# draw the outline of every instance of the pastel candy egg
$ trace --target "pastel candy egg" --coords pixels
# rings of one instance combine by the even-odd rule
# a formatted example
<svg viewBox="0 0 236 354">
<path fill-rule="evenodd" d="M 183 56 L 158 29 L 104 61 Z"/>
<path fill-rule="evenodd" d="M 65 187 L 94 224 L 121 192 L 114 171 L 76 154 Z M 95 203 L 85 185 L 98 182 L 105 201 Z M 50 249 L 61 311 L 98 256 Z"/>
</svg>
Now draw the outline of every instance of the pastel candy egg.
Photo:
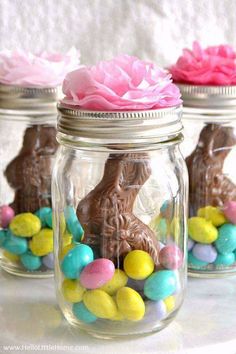
<svg viewBox="0 0 236 354">
<path fill-rule="evenodd" d="M 209 244 L 213 242 L 217 239 L 218 235 L 218 232 L 216 227 L 210 222 L 201 217 L 193 217 L 188 220 L 188 231 L 190 236 L 194 241 L 202 243 Z"/>
<path fill-rule="evenodd" d="M 125 318 L 123 314 L 118 310 L 117 311 L 117 312 L 115 316 L 110 319 L 110 320 L 115 321 L 123 321 Z"/>
<path fill-rule="evenodd" d="M 46 226 L 52 229 L 53 227 L 53 213 L 51 207 L 49 212 L 45 214 L 45 220 Z M 66 228 L 66 223 L 63 213 L 61 213 L 60 216 L 59 223 L 60 221 L 59 227 L 61 235 L 62 234 L 65 232 Z"/>
<path fill-rule="evenodd" d="M 166 305 L 165 305 L 164 301 L 160 300 L 158 301 L 147 301 L 146 304 L 146 312 L 145 317 L 147 317 L 150 321 L 150 318 L 155 321 L 160 321 L 164 319 L 166 317 L 167 313 Z"/>
<path fill-rule="evenodd" d="M 157 234 L 158 239 L 162 239 L 166 237 L 168 230 L 168 226 L 166 220 L 167 219 L 165 219 L 158 215 L 150 221 L 149 227 Z"/>
<path fill-rule="evenodd" d="M 12 220 L 9 227 L 13 234 L 20 237 L 31 237 L 39 232 L 41 228 L 41 222 L 39 218 L 35 215 L 31 213 L 22 213 L 17 215 L 12 219 Z"/>
<path fill-rule="evenodd" d="M 215 226 L 220 226 L 226 222 L 228 222 L 227 221 L 223 213 L 219 208 L 211 206 L 205 206 L 207 207 L 200 208 L 197 213 L 198 217 L 202 217 L 209 221 Z"/>
<path fill-rule="evenodd" d="M 91 323 L 96 321 L 97 319 L 97 317 L 87 309 L 83 302 L 81 302 L 73 304 L 72 311 L 76 318 L 85 323 Z"/>
<path fill-rule="evenodd" d="M 223 209 L 224 214 L 229 221 L 234 224 L 236 224 L 236 201 L 229 201 L 225 203 Z"/>
<path fill-rule="evenodd" d="M 92 313 L 97 317 L 101 318 L 110 319 L 115 317 L 117 313 L 117 307 L 115 302 L 113 298 L 108 294 L 104 291 L 99 289 L 94 289 L 96 290 L 89 290 L 85 292 L 83 297 L 83 301 L 88 310 Z"/>
<path fill-rule="evenodd" d="M 73 303 L 76 303 L 82 301 L 83 297 L 83 295 L 86 290 L 81 284 L 78 280 L 65 279 L 62 284 L 62 292 L 66 301 Z"/>
<path fill-rule="evenodd" d="M 35 235 L 32 238 L 29 243 L 29 247 L 33 254 L 37 256 L 44 256 L 52 252 L 53 252 L 53 231 L 50 229 L 44 228 Z"/>
<path fill-rule="evenodd" d="M 193 248 L 192 251 L 193 256 L 199 260 L 205 262 L 209 263 L 213 263 L 216 259 L 217 255 L 217 252 L 214 246 L 205 244 L 197 243 L 196 243 Z"/>
<path fill-rule="evenodd" d="M 161 300 L 173 294 L 176 290 L 176 286 L 177 282 L 176 277 L 174 271 L 168 270 L 161 270 L 154 273 L 145 281 L 144 288 L 144 293 L 149 299 L 154 300 Z"/>
<path fill-rule="evenodd" d="M 54 254 L 52 253 L 47 254 L 46 256 L 42 257 L 42 261 L 43 265 L 47 267 L 49 269 L 54 269 Z"/>
<path fill-rule="evenodd" d="M 231 252 L 232 253 L 222 254 L 218 254 L 218 255 L 214 263 L 217 266 L 222 266 L 222 267 L 226 266 L 230 266 L 235 262 L 236 258 L 235 259 L 235 254 Z"/>
<path fill-rule="evenodd" d="M 187 242 L 188 251 L 191 251 L 195 243 L 189 236 L 188 239 L 188 244 Z"/>
<path fill-rule="evenodd" d="M 80 242 L 82 239 L 84 232 L 84 231 L 77 217 L 75 209 L 71 206 L 67 206 L 64 212 L 67 226 L 69 231 L 73 236 L 74 241 L 76 242 Z"/>
<path fill-rule="evenodd" d="M 59 254 L 59 259 L 62 260 L 68 252 L 76 246 L 76 244 L 72 243 L 68 245 L 63 247 L 60 251 Z"/>
<path fill-rule="evenodd" d="M 154 269 L 154 262 L 151 256 L 147 252 L 140 250 L 135 250 L 130 252 L 126 255 L 126 256 L 124 260 L 124 269 L 127 275 L 131 278 L 139 280 L 147 278 L 153 271 Z"/>
<path fill-rule="evenodd" d="M 2 205 L 0 208 L 0 226 L 3 228 L 7 228 L 9 224 L 14 217 L 15 213 L 13 209 L 10 206 L 6 205 Z"/>
<path fill-rule="evenodd" d="M 115 269 L 115 271 L 113 277 L 104 285 L 100 288 L 102 290 L 106 292 L 110 295 L 114 295 L 120 288 L 125 286 L 127 284 L 128 278 L 124 271 L 123 271 L 119 269 Z"/>
<path fill-rule="evenodd" d="M 28 248 L 27 241 L 25 238 L 17 237 L 13 235 L 9 230 L 7 233 L 7 236 L 2 246 L 7 251 L 17 255 L 20 255 L 26 252 Z"/>
<path fill-rule="evenodd" d="M 70 232 L 65 232 L 62 237 L 62 241 L 63 247 L 64 247 L 71 244 L 73 242 L 72 238 L 72 234 L 68 233 Z"/>
<path fill-rule="evenodd" d="M 131 288 L 127 287 L 123 287 L 118 290 L 116 296 L 116 300 L 118 308 L 118 310 L 122 313 L 125 318 L 131 321 L 137 321 L 141 320 L 144 316 L 145 312 L 145 305 L 143 300 L 139 293 L 134 290 Z"/>
<path fill-rule="evenodd" d="M 80 275 L 80 281 L 82 285 L 83 286 L 88 289 L 95 289 L 100 287 L 112 279 L 113 275 L 114 275 L 115 269 L 113 262 L 108 259 L 102 258 L 95 260 L 87 265 L 82 271 Z"/>
<path fill-rule="evenodd" d="M 178 247 L 174 245 L 168 245 L 161 249 L 161 250 L 159 254 L 159 261 L 162 266 L 167 269 L 178 269 L 182 266 L 183 262 L 183 254 L 179 247 Z"/>
<path fill-rule="evenodd" d="M 43 207 L 39 209 L 34 213 L 41 221 L 41 225 L 43 225 L 40 227 L 45 228 L 47 226 L 46 217 L 49 213 L 51 216 L 52 212 L 52 209 L 49 207 Z"/>
<path fill-rule="evenodd" d="M 7 231 L 5 230 L 0 230 L 0 248 L 2 246 L 5 240 L 7 235 Z"/>
<path fill-rule="evenodd" d="M 215 243 L 215 245 L 218 251 L 223 254 L 233 252 L 236 248 L 236 225 L 230 224 L 223 224 L 219 229 L 219 235 Z"/>
<path fill-rule="evenodd" d="M 170 296 L 168 297 L 163 300 L 166 306 L 166 308 L 167 312 L 171 312 L 173 311 L 175 307 L 176 301 L 174 296 Z"/>
<path fill-rule="evenodd" d="M 11 261 L 14 262 L 18 262 L 20 260 L 20 256 L 12 253 L 5 250 L 4 249 L 3 256 L 5 257 Z"/>
<path fill-rule="evenodd" d="M 40 257 L 33 255 L 29 250 L 28 252 L 22 255 L 21 256 L 20 258 L 21 262 L 26 269 L 30 271 L 34 271 L 40 268 L 42 264 Z"/>
<path fill-rule="evenodd" d="M 75 279 L 79 277 L 84 267 L 93 261 L 93 252 L 91 248 L 88 245 L 84 244 L 78 244 L 65 255 L 61 264 L 61 269 L 66 278 L 71 279 Z"/>
<path fill-rule="evenodd" d="M 205 262 L 200 260 L 193 256 L 192 252 L 190 252 L 192 251 L 188 252 L 188 264 L 189 268 L 198 269 L 202 269 L 200 268 L 204 267 L 208 265 L 208 262 Z"/>
</svg>

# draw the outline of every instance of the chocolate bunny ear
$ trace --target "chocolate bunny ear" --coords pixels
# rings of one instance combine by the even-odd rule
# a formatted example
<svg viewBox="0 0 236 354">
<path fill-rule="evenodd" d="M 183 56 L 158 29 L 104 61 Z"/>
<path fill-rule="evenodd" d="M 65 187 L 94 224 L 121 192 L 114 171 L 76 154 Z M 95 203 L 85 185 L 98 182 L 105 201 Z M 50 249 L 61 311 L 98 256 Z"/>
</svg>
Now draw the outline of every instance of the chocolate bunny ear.
<svg viewBox="0 0 236 354">
<path fill-rule="evenodd" d="M 224 163 L 225 159 L 230 152 L 232 148 L 236 143 L 235 128 L 216 124 L 207 124 L 200 133 L 199 140 L 195 149 L 186 160 L 189 174 L 189 193 L 190 215 L 195 215 L 199 208 L 208 205 L 217 206 L 221 206 L 228 200 L 236 200 L 236 185 L 231 182 L 223 172 Z"/>
<path fill-rule="evenodd" d="M 155 263 L 158 264 L 158 256 L 159 248 L 153 231 L 146 225 L 141 222 L 133 213 L 133 206 L 140 189 L 149 177 L 151 173 L 150 163 L 148 154 L 143 153 L 131 154 L 110 154 L 105 164 L 104 173 L 102 179 L 99 183 L 85 198 L 81 200 L 77 208 L 77 215 L 85 231 L 83 242 L 88 244 L 92 247 L 99 248 L 102 257 L 108 258 L 112 260 L 116 263 L 124 257 L 129 250 L 138 249 L 143 250 L 147 252 L 152 256 Z"/>
</svg>

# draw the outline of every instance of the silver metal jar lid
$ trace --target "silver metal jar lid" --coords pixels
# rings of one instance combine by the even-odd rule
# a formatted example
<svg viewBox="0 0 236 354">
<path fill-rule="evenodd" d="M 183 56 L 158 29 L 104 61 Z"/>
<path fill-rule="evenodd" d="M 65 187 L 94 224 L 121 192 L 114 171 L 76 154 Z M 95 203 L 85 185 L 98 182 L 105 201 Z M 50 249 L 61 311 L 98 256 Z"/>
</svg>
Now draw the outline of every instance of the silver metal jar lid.
<svg viewBox="0 0 236 354">
<path fill-rule="evenodd" d="M 179 135 L 182 130 L 182 124 L 181 120 L 182 110 L 182 106 L 178 106 L 169 108 L 155 110 L 141 111 L 113 111 L 109 112 L 105 111 L 91 111 L 78 109 L 69 107 L 60 103 L 58 106 L 59 115 L 58 120 L 58 132 L 74 137 L 93 139 L 105 139 L 109 141 L 141 142 L 162 141 L 173 139 Z"/>
<path fill-rule="evenodd" d="M 15 86 L 0 84 L 0 114 L 17 115 L 34 115 L 38 116 L 46 114 L 56 114 L 56 106 L 58 101 L 62 96 L 61 87 L 49 88 L 29 88 L 25 87 Z"/>
<path fill-rule="evenodd" d="M 233 118 L 231 119 L 236 119 L 236 85 L 232 86 L 209 86 L 199 85 L 181 84 L 177 84 L 181 92 L 182 96 L 185 116 L 189 114 L 189 116 L 198 114 L 200 115 L 220 117 L 221 118 L 225 116 L 226 119 Z"/>
</svg>

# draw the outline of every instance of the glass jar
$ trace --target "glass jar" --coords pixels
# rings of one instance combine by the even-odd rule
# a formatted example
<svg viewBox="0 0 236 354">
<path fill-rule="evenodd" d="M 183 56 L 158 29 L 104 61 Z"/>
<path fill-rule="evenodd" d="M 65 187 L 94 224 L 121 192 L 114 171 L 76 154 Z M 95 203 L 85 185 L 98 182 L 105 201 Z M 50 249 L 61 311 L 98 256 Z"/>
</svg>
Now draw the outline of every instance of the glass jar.
<svg viewBox="0 0 236 354">
<path fill-rule="evenodd" d="M 56 104 L 60 92 L 60 88 L 28 88 L 0 85 L 0 128 L 1 132 L 0 149 L 0 231 L 1 265 L 3 269 L 12 274 L 31 277 L 45 277 L 53 274 L 53 242 L 51 196 L 51 177 L 52 165 L 58 145 L 56 138 L 56 119 L 57 115 Z"/>
<path fill-rule="evenodd" d="M 52 189 L 55 236 L 55 272 L 58 302 L 67 320 L 73 325 L 86 330 L 93 335 L 104 338 L 129 335 L 138 335 L 161 330 L 174 318 L 182 303 L 186 279 L 185 248 L 186 233 L 187 171 L 184 160 L 179 150 L 179 144 L 182 139 L 181 107 L 139 112 L 99 112 L 85 111 L 67 108 L 60 103 L 57 138 L 60 145 L 55 163 L 52 181 Z M 67 235 L 72 238 L 70 244 L 65 244 L 64 220 L 66 220 Z"/>
<path fill-rule="evenodd" d="M 190 274 L 194 276 L 213 277 L 222 277 L 228 275 L 234 275 L 236 271 L 236 170 L 234 164 L 236 160 L 236 86 L 200 86 L 179 84 L 184 103 L 184 131 L 185 139 L 182 145 L 182 151 L 186 159 L 189 175 L 189 242 L 188 246 L 189 250 L 188 265 Z"/>
</svg>

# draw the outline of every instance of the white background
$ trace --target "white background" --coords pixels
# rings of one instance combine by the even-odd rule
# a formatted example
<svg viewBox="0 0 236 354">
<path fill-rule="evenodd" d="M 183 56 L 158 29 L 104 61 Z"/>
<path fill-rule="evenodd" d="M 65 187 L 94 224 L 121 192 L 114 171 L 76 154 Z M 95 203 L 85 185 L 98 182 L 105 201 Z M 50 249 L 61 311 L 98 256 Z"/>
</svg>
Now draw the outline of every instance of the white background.
<svg viewBox="0 0 236 354">
<path fill-rule="evenodd" d="M 12 49 L 20 47 L 33 51 L 44 50 L 59 50 L 64 51 L 73 45 L 80 49 L 82 55 L 81 59 L 83 63 L 94 63 L 99 60 L 110 58 L 117 54 L 124 53 L 132 54 L 144 59 L 150 59 L 161 65 L 166 65 L 174 61 L 181 52 L 182 47 L 191 46 L 193 40 L 198 39 L 205 45 L 217 44 L 226 42 L 236 46 L 236 0 L 230 0 L 0 0 L 0 49 L 8 48 Z"/>
</svg>

